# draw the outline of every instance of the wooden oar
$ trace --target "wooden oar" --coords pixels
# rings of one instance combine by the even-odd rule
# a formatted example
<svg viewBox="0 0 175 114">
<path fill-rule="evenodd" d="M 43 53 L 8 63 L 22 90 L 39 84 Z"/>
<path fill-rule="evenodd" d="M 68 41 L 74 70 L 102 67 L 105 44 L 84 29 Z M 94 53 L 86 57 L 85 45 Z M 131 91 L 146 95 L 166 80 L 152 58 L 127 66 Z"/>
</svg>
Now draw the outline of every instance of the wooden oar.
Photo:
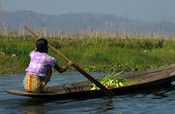
<svg viewBox="0 0 175 114">
<path fill-rule="evenodd" d="M 78 70 L 78 71 L 92 82 L 97 86 L 110 97 L 113 97 L 114 93 L 109 89 L 108 89 L 104 86 L 98 81 L 91 76 L 82 69 L 76 64 L 74 62 L 73 66 L 74 68 Z M 69 59 L 60 52 L 53 47 L 49 44 L 48 43 L 49 48 L 50 48 L 58 54 L 64 59 L 68 62 L 69 61 L 71 61 Z M 41 37 L 35 34 L 32 30 L 25 26 L 26 31 L 27 30 L 37 38 L 40 39 L 38 38 L 42 38 Z"/>
</svg>

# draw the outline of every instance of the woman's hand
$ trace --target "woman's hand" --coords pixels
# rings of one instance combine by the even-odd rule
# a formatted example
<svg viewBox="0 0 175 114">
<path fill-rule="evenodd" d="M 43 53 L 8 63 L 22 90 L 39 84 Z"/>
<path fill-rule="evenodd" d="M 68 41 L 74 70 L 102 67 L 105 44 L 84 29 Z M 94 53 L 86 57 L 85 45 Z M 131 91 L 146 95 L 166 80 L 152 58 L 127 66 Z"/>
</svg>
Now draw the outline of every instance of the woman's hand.
<svg viewBox="0 0 175 114">
<path fill-rule="evenodd" d="M 72 66 L 74 64 L 70 59 L 70 62 L 69 60 L 67 64 L 70 66 Z"/>
</svg>

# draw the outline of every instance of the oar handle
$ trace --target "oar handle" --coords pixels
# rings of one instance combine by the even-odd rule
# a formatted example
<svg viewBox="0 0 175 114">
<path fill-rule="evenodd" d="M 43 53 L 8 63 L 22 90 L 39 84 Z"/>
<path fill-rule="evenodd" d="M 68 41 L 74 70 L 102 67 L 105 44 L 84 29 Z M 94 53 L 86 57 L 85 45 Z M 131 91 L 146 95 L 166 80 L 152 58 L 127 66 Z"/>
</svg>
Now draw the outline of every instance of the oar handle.
<svg viewBox="0 0 175 114">
<path fill-rule="evenodd" d="M 56 52 L 58 54 L 64 59 L 68 62 L 69 61 L 70 61 L 67 57 L 57 50 L 49 44 L 48 43 L 49 48 L 50 48 Z"/>
<path fill-rule="evenodd" d="M 37 38 L 40 39 L 42 37 L 36 34 L 30 29 L 28 27 L 24 26 L 25 29 L 27 30 Z"/>
<path fill-rule="evenodd" d="M 50 48 L 58 54 L 64 59 L 68 62 L 69 61 L 70 61 L 67 57 L 57 50 L 52 46 L 49 44 L 48 43 L 49 48 Z M 38 35 L 32 31 L 32 30 L 25 26 L 24 28 L 27 30 L 36 37 L 38 38 L 36 39 L 40 39 L 41 37 L 42 36 Z"/>
</svg>

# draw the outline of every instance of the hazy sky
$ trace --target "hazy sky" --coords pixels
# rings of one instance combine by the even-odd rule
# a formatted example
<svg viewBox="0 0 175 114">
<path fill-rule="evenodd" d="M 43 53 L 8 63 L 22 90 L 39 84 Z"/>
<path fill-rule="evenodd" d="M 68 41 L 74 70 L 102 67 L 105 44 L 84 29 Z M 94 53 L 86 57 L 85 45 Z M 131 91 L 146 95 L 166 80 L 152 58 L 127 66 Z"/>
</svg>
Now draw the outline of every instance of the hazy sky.
<svg viewBox="0 0 175 114">
<path fill-rule="evenodd" d="M 71 12 L 90 12 L 106 14 L 113 14 L 117 16 L 128 17 L 126 18 L 130 19 L 155 22 L 154 21 L 166 20 L 170 21 L 175 22 L 175 0 L 0 0 L 3 10 L 13 12 L 17 10 L 28 10 L 33 11 L 37 13 L 52 14 L 58 15 Z"/>
</svg>

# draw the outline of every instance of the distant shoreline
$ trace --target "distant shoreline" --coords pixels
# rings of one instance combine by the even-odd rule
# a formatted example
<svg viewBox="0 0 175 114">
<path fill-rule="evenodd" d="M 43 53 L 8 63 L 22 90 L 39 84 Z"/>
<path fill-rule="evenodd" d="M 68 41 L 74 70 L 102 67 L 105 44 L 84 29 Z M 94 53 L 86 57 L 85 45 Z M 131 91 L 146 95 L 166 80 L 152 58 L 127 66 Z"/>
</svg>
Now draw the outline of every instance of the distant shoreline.
<svg viewBox="0 0 175 114">
<path fill-rule="evenodd" d="M 82 34 L 78 37 L 73 35 L 68 37 L 66 36 L 46 37 L 51 45 L 63 53 L 69 58 L 79 64 L 84 70 L 91 72 L 115 72 L 126 71 L 126 72 L 142 70 L 151 68 L 167 64 L 175 63 L 175 47 L 174 38 L 166 36 L 162 37 L 161 34 L 158 36 L 149 35 L 141 36 L 140 35 L 136 36 L 128 35 L 126 38 L 126 34 L 117 34 L 109 35 L 105 33 L 98 33 L 86 35 Z M 7 36 L 0 35 L 0 40 L 1 43 L 0 48 L 0 74 L 13 73 L 20 72 L 25 70 L 29 63 L 29 52 L 35 48 L 35 39 L 30 35 L 19 35 L 11 34 Z M 49 53 L 57 59 L 58 59 L 60 65 L 64 65 L 65 61 L 61 58 L 57 54 L 50 50 L 49 49 Z M 71 68 L 70 71 L 75 69 Z"/>
</svg>

